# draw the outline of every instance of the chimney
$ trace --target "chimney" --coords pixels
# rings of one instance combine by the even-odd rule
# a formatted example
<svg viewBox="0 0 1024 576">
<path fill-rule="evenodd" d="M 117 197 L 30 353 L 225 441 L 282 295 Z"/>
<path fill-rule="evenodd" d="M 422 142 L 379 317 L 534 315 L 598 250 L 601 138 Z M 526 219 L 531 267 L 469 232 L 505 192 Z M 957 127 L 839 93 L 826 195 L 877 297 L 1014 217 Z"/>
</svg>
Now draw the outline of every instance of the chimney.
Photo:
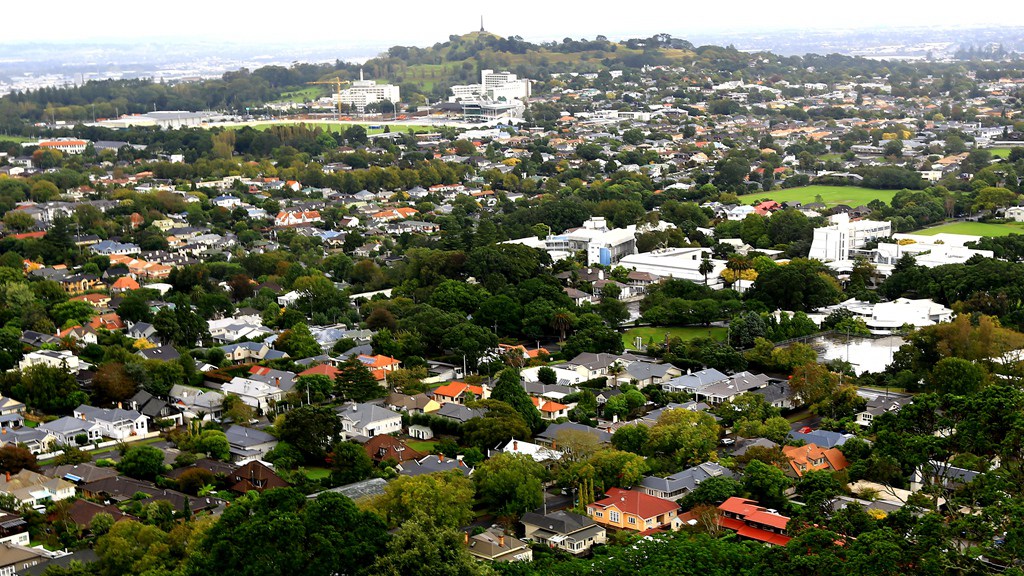
<svg viewBox="0 0 1024 576">
<path fill-rule="evenodd" d="M 505 538 L 504 534 L 503 534 L 499 536 L 499 547 L 504 548 L 505 546 Z"/>
<path fill-rule="evenodd" d="M 120 409 L 122 409 L 122 403 L 120 402 L 117 403 L 117 408 Z"/>
<path fill-rule="evenodd" d="M 444 457 L 443 453 L 439 453 L 438 456 L 438 463 L 443 463 L 443 459 Z"/>
<path fill-rule="evenodd" d="M 9 471 L 5 473 L 6 481 L 9 482 L 10 482 L 11 478 L 11 475 Z"/>
<path fill-rule="evenodd" d="M 464 532 L 464 543 L 468 545 L 469 541 L 469 534 L 468 532 Z"/>
<path fill-rule="evenodd" d="M 557 450 L 557 441 L 553 440 L 552 443 L 552 450 Z"/>
<path fill-rule="evenodd" d="M 280 377 L 278 376 L 279 377 L 275 377 L 275 387 L 281 388 L 280 387 Z"/>
<path fill-rule="evenodd" d="M 513 440 L 513 451 L 518 451 L 518 442 L 515 440 Z"/>
</svg>

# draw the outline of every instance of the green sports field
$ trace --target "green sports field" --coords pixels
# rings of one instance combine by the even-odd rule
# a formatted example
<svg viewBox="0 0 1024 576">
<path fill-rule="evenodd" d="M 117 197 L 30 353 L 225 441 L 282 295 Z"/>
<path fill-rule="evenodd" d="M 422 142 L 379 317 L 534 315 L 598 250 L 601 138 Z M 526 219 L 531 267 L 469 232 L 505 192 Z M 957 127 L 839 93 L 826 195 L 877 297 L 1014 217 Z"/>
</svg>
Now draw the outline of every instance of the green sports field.
<svg viewBox="0 0 1024 576">
<path fill-rule="evenodd" d="M 664 342 L 667 333 L 670 339 L 676 337 L 685 340 L 710 336 L 719 340 L 724 340 L 726 336 L 726 329 L 721 327 L 702 327 L 687 326 L 683 327 L 643 327 L 633 328 L 622 334 L 623 343 L 627 350 L 635 350 L 633 339 L 639 335 L 642 339 L 641 349 L 645 349 L 651 340 L 657 343 Z"/>
<path fill-rule="evenodd" d="M 248 125 L 257 131 L 263 131 L 275 125 L 290 125 L 303 124 L 309 128 L 314 129 L 318 127 L 327 132 L 343 132 L 353 125 L 359 125 L 366 129 L 368 135 L 374 135 L 384 133 L 383 127 L 370 129 L 370 126 L 381 126 L 380 124 L 358 123 L 318 122 L 314 121 L 308 122 L 282 121 L 284 122 L 271 122 L 252 124 Z M 411 125 L 402 124 L 398 125 L 391 125 L 391 131 L 406 133 L 411 129 L 415 132 L 419 133 L 424 132 L 430 132 L 438 129 L 438 127 L 434 127 L 419 125 Z"/>
<path fill-rule="evenodd" d="M 915 234 L 926 235 L 935 235 L 941 233 L 970 235 L 995 237 L 1006 236 L 1012 234 L 1024 234 L 1024 225 L 1015 223 L 1013 224 L 1002 224 L 971 222 L 955 222 L 934 227 L 915 232 Z"/>
<path fill-rule="evenodd" d="M 995 158 L 1002 158 L 1004 159 L 1008 157 L 1012 149 L 1010 148 L 992 148 L 986 150 Z"/>
<path fill-rule="evenodd" d="M 765 192 L 759 192 L 742 196 L 741 201 L 746 204 L 755 204 L 764 199 L 770 199 L 779 202 L 800 202 L 804 204 L 815 202 L 818 195 L 822 196 L 822 201 L 828 206 L 843 204 L 853 207 L 867 204 L 871 201 L 877 199 L 889 203 L 895 194 L 896 190 L 880 190 L 854 186 L 835 186 L 812 185 L 803 187 Z"/>
</svg>

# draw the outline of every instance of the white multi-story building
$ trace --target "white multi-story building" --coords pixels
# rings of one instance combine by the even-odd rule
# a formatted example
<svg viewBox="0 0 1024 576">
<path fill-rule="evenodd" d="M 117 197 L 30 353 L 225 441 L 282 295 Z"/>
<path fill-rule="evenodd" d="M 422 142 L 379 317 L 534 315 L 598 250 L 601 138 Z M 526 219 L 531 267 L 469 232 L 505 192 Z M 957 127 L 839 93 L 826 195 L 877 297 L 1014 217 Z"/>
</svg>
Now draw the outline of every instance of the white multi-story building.
<svg viewBox="0 0 1024 576">
<path fill-rule="evenodd" d="M 366 106 L 370 104 L 385 101 L 396 103 L 400 101 L 400 91 L 399 86 L 388 84 L 379 84 L 372 80 L 364 80 L 362 70 L 360 70 L 360 79 L 353 82 L 352 86 L 335 95 L 335 100 L 347 105 L 355 107 L 359 112 L 363 112 Z"/>
<path fill-rule="evenodd" d="M 569 230 L 560 234 L 550 235 L 542 241 L 532 237 L 509 241 L 509 243 L 518 243 L 547 251 L 555 261 L 571 256 L 574 252 L 583 251 L 587 253 L 588 265 L 612 265 L 619 262 L 624 257 L 636 253 L 636 226 L 632 225 L 621 229 L 609 229 L 604 217 L 594 217 L 584 222 L 582 227 Z"/>
<path fill-rule="evenodd" d="M 54 140 L 44 140 L 37 143 L 37 146 L 41 149 L 57 150 L 67 154 L 80 154 L 84 152 L 89 142 L 85 140 L 71 139 L 58 139 Z"/>
<path fill-rule="evenodd" d="M 451 87 L 453 95 L 449 98 L 449 102 L 455 102 L 471 100 L 509 101 L 529 98 L 531 94 L 531 81 L 527 79 L 519 79 L 516 74 L 508 72 L 501 72 L 495 73 L 492 69 L 481 70 L 481 80 L 480 84 L 458 85 Z"/>
<path fill-rule="evenodd" d="M 628 255 L 619 261 L 619 265 L 629 270 L 644 272 L 665 278 L 684 279 L 700 284 L 705 283 L 705 275 L 700 272 L 700 267 L 704 259 L 705 253 L 710 258 L 711 252 L 708 248 L 667 248 L 645 253 Z M 719 289 L 725 287 L 720 273 L 726 268 L 726 262 L 722 260 L 711 259 L 712 269 L 706 276 L 707 285 L 713 289 Z"/>
<path fill-rule="evenodd" d="M 891 236 L 891 223 L 886 221 L 859 220 L 851 222 L 848 214 L 836 214 L 831 217 L 831 225 L 815 229 L 809 257 L 824 262 L 836 262 L 850 260 L 850 250 L 862 248 L 869 240 Z"/>
</svg>

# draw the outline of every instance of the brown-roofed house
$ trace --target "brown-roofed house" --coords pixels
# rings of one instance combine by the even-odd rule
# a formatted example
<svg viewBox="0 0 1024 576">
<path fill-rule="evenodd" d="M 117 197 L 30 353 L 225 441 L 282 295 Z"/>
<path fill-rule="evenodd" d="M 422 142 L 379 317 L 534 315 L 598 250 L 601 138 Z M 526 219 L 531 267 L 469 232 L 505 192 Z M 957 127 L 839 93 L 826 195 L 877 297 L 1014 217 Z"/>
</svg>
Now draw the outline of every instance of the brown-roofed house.
<svg viewBox="0 0 1024 576">
<path fill-rule="evenodd" d="M 814 470 L 820 470 L 837 471 L 845 469 L 849 464 L 842 452 L 836 448 L 822 448 L 813 443 L 802 446 L 787 446 L 783 448 L 783 453 L 789 459 L 790 469 L 786 472 L 797 477 L 802 477 L 804 473 Z"/>
</svg>

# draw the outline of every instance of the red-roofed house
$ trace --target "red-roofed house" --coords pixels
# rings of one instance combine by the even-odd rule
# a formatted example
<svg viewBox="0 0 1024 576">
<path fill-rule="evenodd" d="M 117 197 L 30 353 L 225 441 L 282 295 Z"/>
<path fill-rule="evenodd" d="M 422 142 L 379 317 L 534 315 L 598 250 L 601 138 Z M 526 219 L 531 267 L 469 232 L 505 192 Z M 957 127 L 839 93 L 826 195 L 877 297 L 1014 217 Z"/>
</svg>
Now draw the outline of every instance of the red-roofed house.
<svg viewBox="0 0 1024 576">
<path fill-rule="evenodd" d="M 101 310 L 108 307 L 111 299 L 109 295 L 93 293 L 73 297 L 69 300 L 74 301 L 83 301 L 88 303 L 97 309 Z"/>
<path fill-rule="evenodd" d="M 820 470 L 837 471 L 845 469 L 849 464 L 842 452 L 836 448 L 822 448 L 813 443 L 802 446 L 789 446 L 783 447 L 783 453 L 789 459 L 790 469 L 786 472 L 797 477 L 802 477 L 804 473 L 814 470 Z"/>
<path fill-rule="evenodd" d="M 522 345 L 514 345 L 499 343 L 498 346 L 500 353 L 507 354 L 516 351 L 521 352 L 523 359 L 530 359 L 543 358 L 549 356 L 550 354 L 548 350 L 544 348 L 538 348 L 531 350 Z"/>
<path fill-rule="evenodd" d="M 489 395 L 482 386 L 475 386 L 456 381 L 452 381 L 435 389 L 432 395 L 432 399 L 442 404 L 448 403 L 465 404 L 468 395 L 471 394 L 477 399 L 486 399 Z"/>
<path fill-rule="evenodd" d="M 754 206 L 754 213 L 762 216 L 769 215 L 774 212 L 779 210 L 782 208 L 780 204 L 773 200 L 767 200 Z"/>
<path fill-rule="evenodd" d="M 640 492 L 630 491 L 611 487 L 606 494 L 606 498 L 587 505 L 587 513 L 593 520 L 602 525 L 639 532 L 659 528 L 669 528 L 675 530 L 678 526 L 678 504 Z"/>
<path fill-rule="evenodd" d="M 735 531 L 738 536 L 773 545 L 784 546 L 792 539 L 786 533 L 786 527 L 790 519 L 759 506 L 756 501 L 749 500 L 737 497 L 732 497 L 718 506 L 721 515 L 719 522 L 722 527 Z"/>
<path fill-rule="evenodd" d="M 329 377 L 333 381 L 340 372 L 340 370 L 335 367 L 328 364 L 320 364 L 309 368 L 297 374 L 298 377 L 305 376 L 321 375 Z"/>
</svg>

